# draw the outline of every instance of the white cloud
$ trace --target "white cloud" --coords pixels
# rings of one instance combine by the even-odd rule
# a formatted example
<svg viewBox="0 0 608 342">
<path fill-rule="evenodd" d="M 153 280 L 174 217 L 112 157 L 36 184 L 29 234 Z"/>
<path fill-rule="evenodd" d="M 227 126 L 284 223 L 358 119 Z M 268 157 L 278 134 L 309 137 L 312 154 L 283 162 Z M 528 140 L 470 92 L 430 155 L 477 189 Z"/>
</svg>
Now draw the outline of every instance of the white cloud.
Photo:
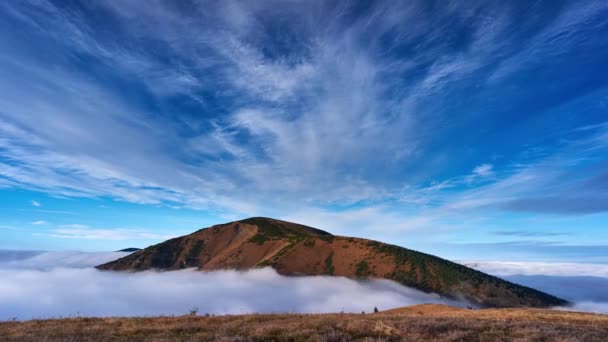
<svg viewBox="0 0 608 342">
<path fill-rule="evenodd" d="M 360 208 L 354 208 L 335 212 L 331 210 L 312 208 L 300 208 L 289 213 L 277 217 L 288 221 L 296 222 L 314 227 L 319 227 L 337 235 L 355 236 L 382 241 L 391 241 L 398 244 L 407 243 L 407 239 L 401 240 L 405 234 L 414 234 L 418 232 L 425 232 L 431 226 L 436 237 L 448 228 L 436 217 L 421 215 L 406 215 L 402 212 L 394 212 L 390 206 L 376 205 L 370 205 Z M 459 225 L 452 225 L 450 229 L 457 229 Z"/>
<path fill-rule="evenodd" d="M 608 302 L 601 303 L 590 301 L 582 301 L 580 302 L 576 302 L 573 307 L 565 307 L 555 308 L 559 310 L 570 311 L 574 310 L 575 311 L 590 312 L 604 314 L 608 314 Z"/>
<path fill-rule="evenodd" d="M 0 250 L 0 269 L 36 270 L 40 271 L 58 268 L 89 268 L 112 261 L 130 254 L 129 252 L 91 252 L 69 251 L 54 251 L 54 252 L 40 251 Z"/>
<path fill-rule="evenodd" d="M 153 233 L 143 230 L 133 229 L 113 228 L 101 229 L 79 224 L 71 224 L 69 225 L 63 225 L 53 230 L 47 235 L 58 238 L 73 239 L 96 240 L 139 240 L 143 239 L 164 240 L 174 237 L 173 235 L 165 235 Z"/>
<path fill-rule="evenodd" d="M 494 175 L 493 169 L 493 165 L 485 163 L 487 164 L 482 164 L 475 167 L 472 171 L 472 173 L 464 178 L 464 182 L 470 185 L 473 183 L 484 180 Z M 453 185 L 457 181 L 452 180 Z"/>
<path fill-rule="evenodd" d="M 574 304 L 570 307 L 555 308 L 561 310 L 571 310 L 602 313 L 608 313 L 608 293 L 606 289 L 608 285 L 608 265 L 604 264 L 572 263 L 521 262 L 493 261 L 461 261 L 460 263 L 486 273 L 501 277 L 509 281 L 540 290 L 568 300 Z"/>
<path fill-rule="evenodd" d="M 67 196 L 105 197 L 145 204 L 167 203 L 217 211 L 227 215 L 255 215 L 274 210 L 293 217 L 322 205 L 402 199 L 395 207 L 405 205 L 422 210 L 415 222 L 431 222 L 446 212 L 489 205 L 517 197 L 522 191 L 542 187 L 553 175 L 542 170 L 522 171 L 505 179 L 491 164 L 478 165 L 470 176 L 497 185 L 455 196 L 441 192 L 466 182 L 467 175 L 437 182 L 434 189 L 422 187 L 427 156 L 425 148 L 441 135 L 450 85 L 458 88 L 475 72 L 488 69 L 507 54 L 505 35 L 514 21 L 502 7 L 450 4 L 429 17 L 422 2 L 376 3 L 358 20 L 344 22 L 350 8 L 346 5 L 332 8 L 295 1 L 289 3 L 257 2 L 199 5 L 186 14 L 161 2 L 145 8 L 130 2 L 99 2 L 125 30 L 115 30 L 120 39 L 106 39 L 75 11 L 69 15 L 49 2 L 43 1 L 22 5 L 15 1 L 2 6 L 27 29 L 32 29 L 51 45 L 49 57 L 75 51 L 117 71 L 115 77 L 143 83 L 163 112 L 150 114 L 148 108 L 126 100 L 123 93 L 57 60 L 42 60 L 30 54 L 29 46 L 14 45 L 10 54 L 3 54 L 0 72 L 0 108 L 0 157 L 14 162 L 0 164 L 0 181 L 3 185 Z M 286 19 L 298 37 L 287 53 L 267 49 L 268 32 L 262 17 L 272 22 L 274 14 Z M 575 12 L 585 16 L 563 14 L 545 37 L 562 39 L 580 32 L 599 5 L 598 1 Z M 441 42 L 449 22 L 472 29 L 466 49 L 446 48 Z M 420 40 L 426 43 L 406 58 L 392 56 L 390 52 L 404 42 L 417 46 Z M 181 95 L 199 105 L 194 114 L 168 105 Z M 199 96 L 206 91 L 222 99 L 220 114 L 208 117 L 217 110 Z M 148 36 L 166 48 L 167 57 L 146 49 Z M 427 206 L 443 206 L 441 210 L 427 212 Z M 408 212 L 403 219 L 419 214 Z M 439 170 L 445 162 L 432 167 Z"/>
<path fill-rule="evenodd" d="M 37 201 L 33 200 L 32 199 L 31 204 L 36 207 L 40 207 L 42 205 Z"/>
<path fill-rule="evenodd" d="M 247 4 L 200 8 L 202 20 L 194 21 L 163 4 L 151 10 L 129 4 L 102 3 L 130 28 L 123 41 L 137 45 L 139 37 L 154 37 L 166 43 L 174 59 L 171 70 L 159 76 L 158 70 L 169 69 L 150 55 L 106 41 L 96 35 L 76 16 L 68 16 L 51 3 L 41 2 L 10 12 L 28 25 L 46 33 L 61 46 L 88 54 L 108 64 L 128 71 L 147 84 L 179 84 L 178 89 L 166 93 L 190 94 L 189 89 L 199 87 L 221 88 L 227 94 L 250 100 L 231 104 L 227 116 L 218 120 L 210 130 L 203 130 L 189 143 L 181 144 L 177 124 L 148 115 L 123 101 L 122 97 L 58 65 L 50 71 L 19 50 L 7 57 L 7 77 L 16 80 L 0 87 L 7 96 L 0 101 L 6 113 L 2 124 L 8 133 L 3 145 L 6 157 L 20 163 L 0 166 L 0 173 L 16 185 L 71 196 L 108 196 L 139 203 L 176 202 L 198 208 L 228 207 L 236 202 L 245 203 L 257 200 L 243 193 L 262 193 L 273 199 L 278 191 L 290 200 L 357 201 L 385 192 L 368 175 L 378 173 L 374 163 L 368 164 L 369 157 L 386 166 L 401 168 L 416 147 L 419 136 L 412 107 L 397 101 L 384 101 L 384 95 L 396 85 L 380 79 L 408 66 L 415 62 L 395 60 L 386 63 L 373 55 L 378 51 L 358 40 L 370 24 L 376 25 L 375 36 L 398 29 L 403 36 L 418 36 L 426 32 L 424 20 L 406 30 L 397 25 L 405 18 L 414 18 L 421 6 L 374 6 L 369 22 L 362 21 L 345 28 L 336 21 L 324 36 L 313 27 L 302 26 L 302 55 L 269 59 L 260 45 L 250 43 L 252 37 L 264 38 L 265 28 L 255 21 L 257 14 L 270 12 L 276 6 Z M 319 20 L 307 5 L 294 3 L 282 8 L 294 16 L 294 25 L 304 24 L 308 20 Z M 175 156 L 187 155 L 199 160 L 201 154 L 216 156 L 224 151 L 235 158 L 190 164 Z M 48 91 L 31 101 L 32 84 L 43 84 Z M 327 16 L 339 18 L 343 9 L 328 11 Z M 244 137 L 249 133 L 250 140 L 236 143 L 232 136 Z M 207 123 L 184 119 L 193 128 Z M 33 9 L 38 7 L 50 17 L 39 17 Z M 161 91 L 155 91 L 160 101 L 167 95 Z M 121 150 L 120 155 L 103 152 L 108 150 Z M 24 10 L 32 16 L 18 15 Z M 34 114 L 44 111 L 42 119 Z M 275 103 L 270 106 L 259 98 Z"/>
<path fill-rule="evenodd" d="M 460 263 L 487 273 L 500 276 L 521 275 L 538 275 L 561 276 L 591 276 L 608 278 L 608 264 L 574 263 L 558 263 L 536 262 L 521 262 L 499 261 L 461 261 Z"/>
<path fill-rule="evenodd" d="M 30 224 L 34 225 L 47 225 L 48 223 L 47 221 L 41 220 L 37 220 L 39 221 L 35 221 Z"/>
<path fill-rule="evenodd" d="M 457 176 L 429 186 L 406 192 L 402 197 L 402 201 L 425 204 L 435 204 L 424 208 L 417 213 L 418 217 L 447 218 L 466 213 L 469 218 L 474 210 L 490 209 L 560 213 L 591 213 L 605 211 L 606 207 L 603 200 L 605 194 L 601 180 L 596 180 L 599 186 L 595 187 L 593 178 L 582 174 L 597 175 L 596 164 L 587 162 L 598 159 L 598 151 L 608 151 L 608 130 L 603 124 L 588 128 L 590 134 L 584 138 L 565 142 L 553 153 L 542 152 L 531 161 L 521 162 L 515 161 L 499 172 L 490 164 L 482 164 L 474 168 L 471 174 L 464 176 Z M 467 189 L 451 192 L 455 187 L 468 185 Z M 577 103 L 570 103 L 563 106 L 563 110 L 573 107 Z M 483 179 L 487 182 L 478 186 L 474 181 Z M 578 170 L 574 171 L 564 165 L 576 166 Z M 552 196 L 547 199 L 543 196 Z"/>
<path fill-rule="evenodd" d="M 360 282 L 340 277 L 282 277 L 270 268 L 241 272 L 234 271 L 200 272 L 189 270 L 184 271 L 128 273 L 102 272 L 92 269 L 63 269 L 46 271 L 28 270 L 0 270 L 0 320 L 13 318 L 26 319 L 45 317 L 73 316 L 78 314 L 88 316 L 139 316 L 185 314 L 191 309 L 198 308 L 199 313 L 223 314 L 285 312 L 319 313 L 326 312 L 371 312 L 374 307 L 385 309 L 421 303 L 447 303 L 437 296 L 406 288 L 393 282 L 383 280 Z"/>
<path fill-rule="evenodd" d="M 200 313 L 229 314 L 260 312 L 369 312 L 375 307 L 384 309 L 421 303 L 437 303 L 460 304 L 442 299 L 438 295 L 424 293 L 407 288 L 390 281 L 380 280 L 359 282 L 341 277 L 282 277 L 270 268 L 260 269 L 244 272 L 231 271 L 201 272 L 190 270 L 167 272 L 144 272 L 136 273 L 102 272 L 89 268 L 129 254 L 120 252 L 89 253 L 81 252 L 0 251 L 0 319 L 69 316 L 76 314 L 98 316 L 127 316 L 184 314 L 193 308 L 198 308 Z M 35 302 L 31 301 L 32 296 L 40 299 Z"/>
<path fill-rule="evenodd" d="M 236 37 L 230 36 L 220 42 L 217 46 L 220 52 L 230 60 L 234 62 L 235 70 L 229 69 L 228 74 L 229 79 L 234 85 L 246 91 L 271 101 L 281 101 L 293 96 L 296 91 L 303 91 L 299 88 L 306 86 L 313 78 L 318 71 L 315 66 L 305 62 L 292 65 L 288 60 L 267 62 L 259 49 L 240 41 Z"/>
<path fill-rule="evenodd" d="M 191 270 L 164 272 L 100 272 L 89 267 L 129 254 L 116 252 L 94 253 L 72 252 L 0 251 L 0 320 L 15 318 L 23 319 L 80 315 L 91 316 L 129 316 L 185 314 L 191 309 L 198 308 L 200 313 L 227 314 L 262 312 L 353 312 L 370 311 L 375 307 L 385 309 L 422 303 L 443 303 L 453 305 L 466 305 L 462 303 L 446 301 L 436 295 L 423 293 L 387 280 L 357 281 L 341 277 L 285 277 L 268 268 L 244 272 L 230 271 L 202 272 Z M 608 298 L 604 291 L 608 283 L 608 278 L 577 276 L 575 266 L 567 266 L 571 272 L 569 277 L 546 275 L 541 278 L 510 278 L 506 279 L 543 290 L 574 301 L 576 310 L 599 312 L 608 312 Z M 536 273 L 555 274 L 545 264 Z M 536 267 L 536 263 L 529 263 L 519 268 L 527 270 Z"/>
<path fill-rule="evenodd" d="M 559 15 L 548 25 L 529 39 L 526 44 L 516 53 L 511 56 L 501 63 L 499 67 L 493 73 L 489 79 L 490 82 L 499 81 L 505 77 L 527 67 L 538 65 L 538 63 L 544 63 L 546 57 L 552 59 L 573 48 L 578 49 L 593 42 L 587 39 L 587 34 L 603 24 L 602 21 L 595 21 L 598 15 L 604 12 L 608 8 L 605 2 L 601 0 L 591 0 L 578 3 L 571 3 L 559 13 Z"/>
<path fill-rule="evenodd" d="M 489 176 L 493 174 L 493 165 L 489 164 L 483 164 L 478 166 L 473 169 L 473 174 L 481 177 L 485 177 Z"/>
</svg>

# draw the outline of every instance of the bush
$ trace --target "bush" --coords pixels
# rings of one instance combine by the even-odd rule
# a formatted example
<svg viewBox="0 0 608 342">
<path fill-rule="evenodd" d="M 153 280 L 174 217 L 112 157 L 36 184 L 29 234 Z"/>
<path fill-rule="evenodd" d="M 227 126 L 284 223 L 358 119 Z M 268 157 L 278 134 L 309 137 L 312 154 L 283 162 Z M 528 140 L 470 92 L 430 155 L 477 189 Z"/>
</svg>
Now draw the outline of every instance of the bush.
<svg viewBox="0 0 608 342">
<path fill-rule="evenodd" d="M 329 275 L 333 275 L 334 274 L 333 259 L 333 254 L 332 252 L 325 260 L 325 268 L 324 273 Z"/>
<path fill-rule="evenodd" d="M 360 262 L 359 262 L 356 267 L 356 276 L 360 278 L 367 277 L 370 273 L 369 267 L 368 263 L 364 260 Z"/>
</svg>

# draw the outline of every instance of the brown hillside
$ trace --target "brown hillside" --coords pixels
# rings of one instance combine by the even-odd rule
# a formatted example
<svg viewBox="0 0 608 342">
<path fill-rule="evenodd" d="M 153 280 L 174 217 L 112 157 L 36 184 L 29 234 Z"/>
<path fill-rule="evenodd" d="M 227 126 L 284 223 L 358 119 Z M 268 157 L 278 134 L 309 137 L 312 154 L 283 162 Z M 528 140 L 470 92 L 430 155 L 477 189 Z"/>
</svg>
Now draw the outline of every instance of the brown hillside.
<svg viewBox="0 0 608 342">
<path fill-rule="evenodd" d="M 251 218 L 244 220 L 214 226 L 152 246 L 115 261 L 97 267 L 102 270 L 137 271 L 152 269 L 163 270 L 175 270 L 195 267 L 201 270 L 233 269 L 242 270 L 258 267 L 271 266 L 283 275 L 329 275 L 353 278 L 386 278 L 423 291 L 436 293 L 452 299 L 464 298 L 479 305 L 494 307 L 544 307 L 568 304 L 563 300 L 530 288 L 523 287 L 434 256 L 370 240 L 332 235 L 322 230 L 288 222 L 265 218 Z"/>
</svg>

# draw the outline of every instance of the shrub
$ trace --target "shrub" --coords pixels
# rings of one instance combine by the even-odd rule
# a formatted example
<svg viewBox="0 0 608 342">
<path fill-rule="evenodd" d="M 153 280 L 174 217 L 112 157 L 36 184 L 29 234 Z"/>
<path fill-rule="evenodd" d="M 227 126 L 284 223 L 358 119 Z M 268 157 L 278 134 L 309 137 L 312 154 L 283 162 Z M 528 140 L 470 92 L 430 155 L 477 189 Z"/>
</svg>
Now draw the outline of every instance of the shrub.
<svg viewBox="0 0 608 342">
<path fill-rule="evenodd" d="M 259 245 L 265 244 L 263 243 L 268 240 L 268 237 L 262 234 L 260 234 L 258 233 L 249 239 L 249 242 L 253 242 Z"/>
<path fill-rule="evenodd" d="M 359 262 L 356 267 L 356 276 L 361 278 L 362 277 L 367 277 L 370 273 L 369 267 L 368 263 L 364 260 L 360 262 Z"/>
<path fill-rule="evenodd" d="M 335 274 L 334 273 L 333 260 L 333 254 L 332 252 L 325 260 L 325 268 L 324 273 L 331 275 Z"/>
</svg>

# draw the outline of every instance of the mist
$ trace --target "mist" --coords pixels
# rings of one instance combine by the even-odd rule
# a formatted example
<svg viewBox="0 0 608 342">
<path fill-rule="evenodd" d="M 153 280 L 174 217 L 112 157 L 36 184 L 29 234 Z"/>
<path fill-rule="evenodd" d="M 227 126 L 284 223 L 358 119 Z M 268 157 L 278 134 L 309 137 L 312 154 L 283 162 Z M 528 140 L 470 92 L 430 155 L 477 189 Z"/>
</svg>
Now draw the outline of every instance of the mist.
<svg viewBox="0 0 608 342">
<path fill-rule="evenodd" d="M 466 265 L 515 283 L 537 289 L 570 301 L 573 305 L 569 307 L 561 307 L 556 309 L 593 312 L 600 313 L 608 313 L 608 265 L 602 264 L 576 263 L 517 262 L 485 261 L 483 262 L 461 262 Z"/>
<path fill-rule="evenodd" d="M 89 266 L 95 261 L 108 261 L 108 253 L 55 252 L 43 252 L 30 258 L 0 262 L 0 320 L 84 316 L 137 316 L 184 315 L 195 309 L 199 314 L 284 313 L 371 312 L 376 307 L 381 310 L 422 303 L 443 303 L 453 305 L 467 305 L 462 303 L 445 300 L 434 294 L 428 294 L 385 280 L 356 281 L 342 277 L 285 277 L 278 274 L 271 268 L 257 269 L 245 272 L 231 271 L 200 272 L 193 269 L 167 272 L 152 271 L 131 273 L 99 271 Z M 60 267 L 52 267 L 54 262 Z"/>
<path fill-rule="evenodd" d="M 56 251 L 52 252 L 44 251 L 29 251 L 7 250 L 0 250 L 0 269 L 20 269 L 51 270 L 57 268 L 92 268 L 98 265 L 112 261 L 131 254 L 130 252 L 91 252 L 69 251 Z"/>
<path fill-rule="evenodd" d="M 203 272 L 188 270 L 165 272 L 153 272 L 125 273 L 98 271 L 94 269 L 73 269 L 61 268 L 48 271 L 32 270 L 0 270 L 0 319 L 24 319 L 81 315 L 88 316 L 126 316 L 181 315 L 197 309 L 199 313 L 226 314 L 284 312 L 307 313 L 372 311 L 374 307 L 384 309 L 421 303 L 448 303 L 438 297 L 401 286 L 391 281 L 379 280 L 361 282 L 339 277 L 286 277 L 279 275 L 271 268 L 258 269 L 245 272 L 231 271 Z"/>
<path fill-rule="evenodd" d="M 283 313 L 371 312 L 376 307 L 381 310 L 424 303 L 441 303 L 450 305 L 467 306 L 466 302 L 449 301 L 435 294 L 428 294 L 388 280 L 358 281 L 342 277 L 309 276 L 287 277 L 279 275 L 272 268 L 256 269 L 244 272 L 230 271 L 198 272 L 193 269 L 167 272 L 146 271 L 137 273 L 98 271 L 92 266 L 113 260 L 130 253 L 110 252 L 97 253 L 26 251 L 0 251 L 0 320 L 86 316 L 138 316 L 183 315 L 193 310 L 200 314 Z M 482 270 L 511 281 L 547 292 L 573 302 L 575 306 L 564 309 L 608 313 L 608 277 L 600 277 L 602 271 L 596 268 L 593 276 L 576 274 L 577 270 L 589 275 L 589 267 L 555 267 L 550 264 L 520 263 L 518 267 L 495 262 L 471 265 Z"/>
</svg>

